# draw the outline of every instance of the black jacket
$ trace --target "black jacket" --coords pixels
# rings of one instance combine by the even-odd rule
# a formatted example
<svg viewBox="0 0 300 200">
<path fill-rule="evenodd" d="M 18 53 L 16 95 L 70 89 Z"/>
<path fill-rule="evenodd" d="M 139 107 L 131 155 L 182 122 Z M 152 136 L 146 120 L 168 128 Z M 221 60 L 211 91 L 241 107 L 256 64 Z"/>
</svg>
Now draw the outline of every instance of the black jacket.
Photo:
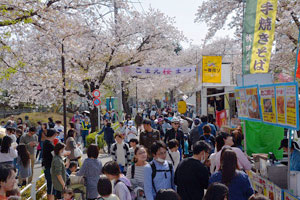
<svg viewBox="0 0 300 200">
<path fill-rule="evenodd" d="M 177 191 L 180 196 L 183 200 L 199 200 L 203 199 L 204 191 L 208 186 L 209 174 L 209 172 L 205 165 L 200 162 L 200 161 L 193 158 L 188 158 L 183 160 L 182 160 L 178 166 L 175 173 L 175 183 L 177 186 Z"/>
<path fill-rule="evenodd" d="M 164 141 L 166 143 L 171 140 L 174 139 L 178 140 L 180 146 L 183 151 L 184 147 L 184 134 L 181 129 L 178 129 L 176 132 L 174 128 L 171 129 L 166 132 L 166 133 Z"/>
</svg>

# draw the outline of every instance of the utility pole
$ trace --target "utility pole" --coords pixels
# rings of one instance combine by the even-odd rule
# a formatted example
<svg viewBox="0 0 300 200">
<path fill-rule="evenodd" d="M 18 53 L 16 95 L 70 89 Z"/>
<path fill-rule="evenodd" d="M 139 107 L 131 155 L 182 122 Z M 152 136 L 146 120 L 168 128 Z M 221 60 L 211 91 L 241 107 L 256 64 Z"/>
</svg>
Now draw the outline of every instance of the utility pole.
<svg viewBox="0 0 300 200">
<path fill-rule="evenodd" d="M 136 115 L 138 112 L 138 84 L 137 86 L 138 79 L 136 82 Z"/>
<path fill-rule="evenodd" d="M 62 52 L 61 57 L 62 75 L 63 83 L 63 113 L 64 129 L 64 141 L 66 142 L 67 125 L 66 110 L 66 89 L 65 72 L 65 66 L 64 49 L 64 38 L 62 41 L 61 48 Z"/>
</svg>

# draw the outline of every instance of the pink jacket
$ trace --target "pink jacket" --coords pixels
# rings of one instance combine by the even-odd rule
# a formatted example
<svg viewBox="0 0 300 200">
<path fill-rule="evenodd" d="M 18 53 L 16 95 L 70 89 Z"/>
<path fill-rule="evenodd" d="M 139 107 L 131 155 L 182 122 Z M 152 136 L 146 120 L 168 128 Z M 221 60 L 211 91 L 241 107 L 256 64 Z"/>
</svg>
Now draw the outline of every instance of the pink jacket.
<svg viewBox="0 0 300 200">
<path fill-rule="evenodd" d="M 216 170 L 217 172 L 220 168 L 220 161 L 221 153 L 224 147 L 229 147 L 236 153 L 238 162 L 238 167 L 241 169 L 247 170 L 251 170 L 252 166 L 246 155 L 238 148 L 234 147 L 231 147 L 227 145 L 224 145 L 220 151 L 216 153 Z"/>
</svg>

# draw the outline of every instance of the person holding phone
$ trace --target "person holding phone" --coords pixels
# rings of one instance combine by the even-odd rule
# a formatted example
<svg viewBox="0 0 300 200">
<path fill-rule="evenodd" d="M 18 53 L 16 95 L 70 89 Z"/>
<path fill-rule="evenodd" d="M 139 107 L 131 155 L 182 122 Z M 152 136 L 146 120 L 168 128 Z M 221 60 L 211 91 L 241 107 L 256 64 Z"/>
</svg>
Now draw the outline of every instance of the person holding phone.
<svg viewBox="0 0 300 200">
<path fill-rule="evenodd" d="M 32 172 L 31 175 L 28 180 L 28 183 L 31 183 L 33 175 L 33 172 L 35 160 L 35 156 L 38 143 L 38 136 L 36 134 L 36 129 L 35 127 L 31 127 L 30 129 L 29 127 L 29 132 L 26 134 L 22 136 L 21 136 L 20 140 L 20 144 L 25 144 L 27 149 L 28 150 L 30 155 L 31 169 Z"/>
</svg>

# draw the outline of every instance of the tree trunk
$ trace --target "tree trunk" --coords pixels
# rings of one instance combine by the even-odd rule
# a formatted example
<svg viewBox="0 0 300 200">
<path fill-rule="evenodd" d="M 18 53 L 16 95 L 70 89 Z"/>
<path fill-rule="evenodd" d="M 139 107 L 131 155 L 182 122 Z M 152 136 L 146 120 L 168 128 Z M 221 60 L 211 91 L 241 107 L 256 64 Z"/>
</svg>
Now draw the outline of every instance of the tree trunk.
<svg viewBox="0 0 300 200">
<path fill-rule="evenodd" d="M 95 132 L 97 129 L 96 129 L 98 125 L 98 111 L 97 109 L 99 108 L 95 107 L 93 109 L 89 109 L 90 113 L 91 129 L 92 132 Z M 98 128 L 99 131 L 99 126 Z"/>
<path fill-rule="evenodd" d="M 122 94 L 122 99 L 123 109 L 126 114 L 131 114 L 129 103 L 128 101 L 129 95 L 128 87 L 127 86 L 125 82 L 124 84 L 123 80 L 121 84 Z"/>
</svg>

